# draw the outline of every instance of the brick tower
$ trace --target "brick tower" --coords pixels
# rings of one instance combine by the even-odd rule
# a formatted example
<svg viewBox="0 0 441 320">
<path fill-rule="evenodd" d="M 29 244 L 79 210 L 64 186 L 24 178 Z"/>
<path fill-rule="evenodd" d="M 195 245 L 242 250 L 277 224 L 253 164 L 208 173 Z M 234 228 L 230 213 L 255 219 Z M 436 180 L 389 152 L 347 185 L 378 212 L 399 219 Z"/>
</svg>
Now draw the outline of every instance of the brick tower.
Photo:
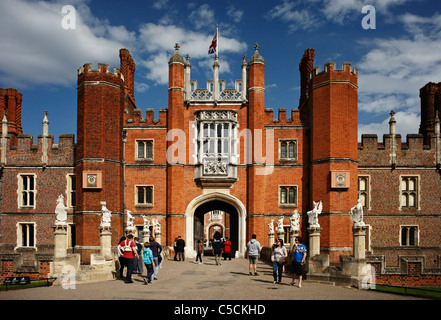
<svg viewBox="0 0 441 320">
<path fill-rule="evenodd" d="M 313 70 L 309 86 L 309 124 L 311 132 L 310 159 L 310 205 L 321 200 L 323 204 L 323 210 L 319 218 L 319 222 L 322 229 L 321 236 L 321 253 L 329 254 L 330 262 L 338 262 L 340 254 L 352 254 L 352 221 L 349 211 L 357 203 L 358 195 L 358 139 L 357 135 L 358 125 L 357 100 L 357 70 L 347 63 L 343 63 L 342 69 L 337 69 L 335 63 L 327 63 L 323 72 L 319 72 L 318 67 Z M 311 56 L 310 51 L 307 56 Z"/>
<path fill-rule="evenodd" d="M 115 68 L 113 73 L 109 71 L 109 66 L 105 64 L 98 64 L 98 70 L 92 70 L 92 64 L 85 64 L 78 72 L 78 87 L 77 96 L 78 100 L 76 166 L 77 188 L 77 194 L 75 218 L 76 230 L 76 240 L 75 253 L 81 253 L 82 263 L 89 263 L 90 253 L 99 253 L 100 241 L 101 201 L 105 201 L 108 209 L 112 212 L 112 243 L 116 244 L 123 232 L 124 189 L 123 172 L 123 115 L 125 99 L 124 77 L 119 70 Z"/>
<path fill-rule="evenodd" d="M 184 189 L 184 166 L 186 162 L 186 157 L 185 150 L 188 148 L 180 148 L 177 152 L 170 152 L 167 156 L 167 215 L 166 219 L 167 233 L 167 243 L 173 243 L 173 236 L 185 233 L 185 216 Z M 167 150 L 172 150 L 172 145 L 176 143 L 179 138 L 175 133 L 178 134 L 184 130 L 184 97 L 185 93 L 184 86 L 184 60 L 179 53 L 179 44 L 175 44 L 175 54 L 169 59 L 169 77 L 168 100 L 168 116 L 167 120 L 170 137 L 167 142 Z M 185 152 L 179 155 L 178 152 Z"/>
<path fill-rule="evenodd" d="M 264 162 L 262 158 L 266 149 L 264 144 L 266 140 L 265 135 L 266 131 L 263 130 L 265 123 L 265 75 L 265 61 L 258 51 L 259 45 L 256 43 L 254 47 L 255 51 L 251 57 L 248 64 L 248 127 L 252 136 L 250 143 L 252 143 L 252 152 L 248 161 L 247 182 L 249 187 L 248 192 L 248 211 L 249 217 L 247 222 L 248 230 L 248 238 L 250 239 L 252 234 L 257 233 L 264 234 L 266 225 L 263 221 L 264 217 L 259 213 L 264 212 L 265 196 L 265 175 L 263 171 L 264 167 Z"/>
</svg>

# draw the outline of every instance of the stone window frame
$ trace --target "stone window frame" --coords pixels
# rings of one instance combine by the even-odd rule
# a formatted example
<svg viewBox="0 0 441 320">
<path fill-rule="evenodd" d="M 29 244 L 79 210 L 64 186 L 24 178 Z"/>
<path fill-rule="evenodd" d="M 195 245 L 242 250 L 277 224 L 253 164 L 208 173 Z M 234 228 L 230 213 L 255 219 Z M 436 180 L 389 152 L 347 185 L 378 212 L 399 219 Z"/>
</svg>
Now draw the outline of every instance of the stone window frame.
<svg viewBox="0 0 441 320">
<path fill-rule="evenodd" d="M 154 139 L 135 139 L 135 161 L 153 161 L 154 159 Z M 144 143 L 143 152 L 144 157 L 139 157 L 139 143 Z M 147 144 L 150 143 L 151 143 L 151 155 L 150 157 L 147 153 Z"/>
<path fill-rule="evenodd" d="M 135 196 L 134 194 L 135 206 L 138 207 L 148 207 L 146 208 L 153 207 L 154 205 L 154 186 L 152 185 L 136 185 L 134 186 L 135 190 Z M 150 188 L 151 190 L 151 202 L 139 203 L 139 200 L 138 195 L 139 197 L 138 189 L 141 188 Z M 146 200 L 145 198 L 144 200 Z"/>
<path fill-rule="evenodd" d="M 400 210 L 420 210 L 420 194 L 421 196 L 420 187 L 420 176 L 418 175 L 406 174 L 404 175 L 400 175 L 399 178 L 399 206 Z M 408 180 L 406 181 L 414 180 L 414 186 L 415 184 L 414 190 L 409 190 L 409 186 L 404 191 L 402 187 L 403 183 L 403 180 Z M 410 199 L 409 195 L 411 195 L 414 194 L 414 204 L 413 206 L 409 206 L 409 199 Z M 403 205 L 403 195 L 407 195 L 407 202 L 406 200 L 407 205 Z"/>
<path fill-rule="evenodd" d="M 293 139 L 285 138 L 281 138 L 283 139 L 278 139 L 278 155 L 279 161 L 298 161 L 298 140 L 297 138 Z M 289 156 L 289 146 L 290 142 L 294 144 L 294 156 L 292 157 Z M 282 154 L 282 144 L 286 142 L 287 146 L 285 151 L 287 156 L 283 157 Z"/>
<path fill-rule="evenodd" d="M 401 225 L 400 228 L 399 239 L 399 243 L 401 247 L 418 247 L 419 245 L 420 233 L 419 226 L 417 225 Z M 411 230 L 413 233 L 413 244 L 410 244 L 410 240 Z M 407 236 L 405 237 L 407 238 L 403 239 L 403 235 Z M 406 243 L 402 243 L 404 239 Z M 404 234 L 403 231 L 407 231 Z"/>
<path fill-rule="evenodd" d="M 34 209 L 36 208 L 37 192 L 37 175 L 34 173 L 19 173 L 17 176 L 18 183 L 17 194 L 17 200 L 18 208 L 30 208 Z M 32 177 L 33 179 L 33 189 L 24 190 L 24 177 Z M 32 192 L 32 196 L 33 204 L 31 205 L 27 204 L 23 204 L 23 194 L 25 191 L 27 195 Z M 30 198 L 26 196 L 28 203 Z"/>
<path fill-rule="evenodd" d="M 297 207 L 298 205 L 298 185 L 279 185 L 278 188 L 278 206 L 281 207 Z M 295 189 L 294 198 L 295 196 L 294 203 L 290 203 L 289 200 L 289 190 L 291 189 Z M 286 199 L 287 202 L 286 203 L 282 203 L 282 190 L 285 189 L 287 190 Z"/>
<path fill-rule="evenodd" d="M 34 222 L 17 222 L 16 226 L 17 228 L 17 248 L 36 248 L 36 223 Z M 23 233 L 26 232 L 26 243 L 23 243 Z M 22 230 L 24 226 L 26 226 L 26 230 Z M 32 241 L 32 245 L 30 245 L 30 241 Z M 29 226 L 32 226 L 32 229 L 29 228 Z"/>
<path fill-rule="evenodd" d="M 66 206 L 69 208 L 75 208 L 76 206 L 76 174 L 72 173 L 68 173 L 67 175 L 66 173 L 66 178 L 67 182 L 66 187 Z M 75 182 L 75 188 L 73 188 L 72 183 L 74 180 Z M 72 204 L 73 202 L 72 198 L 75 198 L 75 203 L 74 205 Z"/>
<path fill-rule="evenodd" d="M 360 199 L 363 194 L 365 195 L 364 200 L 365 198 L 364 206 L 363 204 L 363 209 L 365 209 L 369 210 L 371 207 L 371 179 L 370 175 L 365 175 L 361 174 L 363 175 L 358 175 L 358 198 Z M 364 190 L 360 190 L 360 182 L 362 179 L 366 180 L 365 185 L 366 185 L 366 189 Z"/>
</svg>

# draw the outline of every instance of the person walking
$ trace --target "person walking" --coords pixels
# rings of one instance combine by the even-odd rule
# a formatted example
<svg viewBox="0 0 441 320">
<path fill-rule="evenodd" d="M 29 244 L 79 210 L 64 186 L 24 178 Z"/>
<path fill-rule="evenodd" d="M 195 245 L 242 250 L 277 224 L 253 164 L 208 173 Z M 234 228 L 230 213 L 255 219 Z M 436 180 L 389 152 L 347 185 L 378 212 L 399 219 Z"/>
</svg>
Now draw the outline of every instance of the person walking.
<svg viewBox="0 0 441 320">
<path fill-rule="evenodd" d="M 202 244 L 201 240 L 197 240 L 197 246 L 196 251 L 197 249 L 197 254 L 196 258 L 195 263 L 198 263 L 198 259 L 200 264 L 202 263 L 203 244 Z"/>
<path fill-rule="evenodd" d="M 223 241 L 224 255 L 224 260 L 227 260 L 228 257 L 230 261 L 231 259 L 231 242 L 228 237 L 226 237 L 224 243 Z"/>
<path fill-rule="evenodd" d="M 271 255 L 271 260 L 273 264 L 273 272 L 274 284 L 279 283 L 281 283 L 284 267 L 284 262 L 287 256 L 287 251 L 285 247 L 284 248 L 283 240 L 278 238 L 277 243 L 273 245 Z"/>
<path fill-rule="evenodd" d="M 152 282 L 152 278 L 154 271 L 153 254 L 151 248 L 150 250 L 150 245 L 149 241 L 144 243 L 143 256 L 143 261 L 146 267 L 147 273 L 146 277 L 144 279 L 144 284 L 151 284 Z"/>
<path fill-rule="evenodd" d="M 126 266 L 126 261 L 123 255 L 120 250 L 117 250 L 118 259 L 119 263 L 119 279 L 122 280 L 124 279 L 123 274 L 124 267 Z M 126 237 L 124 235 L 123 237 L 121 237 L 118 243 L 119 245 L 122 241 L 126 240 Z"/>
<path fill-rule="evenodd" d="M 256 276 L 258 275 L 257 270 L 257 263 L 259 255 L 261 251 L 261 247 L 260 243 L 255 239 L 257 238 L 256 234 L 252 234 L 252 238 L 247 244 L 247 250 L 249 258 L 249 274 L 250 276 L 254 274 Z"/>
<path fill-rule="evenodd" d="M 143 272 L 143 260 L 142 255 L 143 247 L 141 243 L 139 243 L 139 239 L 138 237 L 134 237 L 134 241 L 137 248 L 138 258 L 135 257 L 134 264 L 134 269 L 133 273 L 140 274 L 144 273 Z"/>
<path fill-rule="evenodd" d="M 221 265 L 222 246 L 222 241 L 221 243 L 220 239 L 214 239 L 213 244 L 212 242 L 213 252 L 215 256 L 216 265 Z"/>
<path fill-rule="evenodd" d="M 134 266 L 134 258 L 138 256 L 137 249 L 135 244 L 132 239 L 133 239 L 133 235 L 129 233 L 126 240 L 124 240 L 119 244 L 117 248 L 124 257 L 126 262 L 127 270 L 126 278 L 125 279 L 125 283 L 133 283 L 132 278 L 132 274 Z"/>
<path fill-rule="evenodd" d="M 307 254 L 307 249 L 305 245 L 300 242 L 302 241 L 301 237 L 296 237 L 295 239 L 295 243 L 293 249 L 294 252 L 293 259 L 291 267 L 292 277 L 292 281 L 290 284 L 292 287 L 295 283 L 295 278 L 297 275 L 299 279 L 298 286 L 300 289 L 302 286 L 302 279 L 305 273 L 304 266 Z"/>
<path fill-rule="evenodd" d="M 180 237 L 182 236 L 178 236 L 177 246 L 178 256 L 179 261 L 185 261 L 185 256 L 184 252 L 185 248 L 185 241 Z"/>
<path fill-rule="evenodd" d="M 162 250 L 162 246 L 157 242 L 156 242 L 154 237 L 152 236 L 149 237 L 150 249 L 151 249 L 153 254 L 154 270 L 154 274 L 153 279 L 157 280 L 159 268 L 159 255 L 161 254 Z"/>
</svg>

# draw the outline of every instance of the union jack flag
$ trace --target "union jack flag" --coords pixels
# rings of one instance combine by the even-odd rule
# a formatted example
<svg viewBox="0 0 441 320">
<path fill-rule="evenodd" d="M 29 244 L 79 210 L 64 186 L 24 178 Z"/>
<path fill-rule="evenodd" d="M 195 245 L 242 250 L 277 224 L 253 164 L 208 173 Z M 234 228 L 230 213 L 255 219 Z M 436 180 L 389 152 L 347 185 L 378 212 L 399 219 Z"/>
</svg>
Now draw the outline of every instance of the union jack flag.
<svg viewBox="0 0 441 320">
<path fill-rule="evenodd" d="M 216 52 L 217 50 L 217 36 L 218 32 L 216 30 L 216 34 L 214 36 L 211 44 L 208 51 L 208 54 L 212 54 Z"/>
</svg>

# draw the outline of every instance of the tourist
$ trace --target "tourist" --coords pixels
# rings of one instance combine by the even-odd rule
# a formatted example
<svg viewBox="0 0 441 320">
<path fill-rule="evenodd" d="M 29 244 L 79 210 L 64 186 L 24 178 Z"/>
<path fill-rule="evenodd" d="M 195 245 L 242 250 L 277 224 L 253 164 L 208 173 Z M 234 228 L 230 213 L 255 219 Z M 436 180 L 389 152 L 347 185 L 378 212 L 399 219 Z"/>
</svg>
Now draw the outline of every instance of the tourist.
<svg viewBox="0 0 441 320">
<path fill-rule="evenodd" d="M 216 265 L 221 265 L 222 244 L 222 243 L 219 238 L 215 238 L 212 244 L 213 250 L 213 252 L 215 256 Z"/>
<path fill-rule="evenodd" d="M 301 288 L 302 286 L 302 279 L 305 272 L 304 267 L 305 261 L 307 254 L 307 249 L 305 245 L 300 242 L 302 241 L 301 237 L 296 237 L 295 240 L 295 244 L 293 248 L 294 253 L 293 258 L 291 269 L 292 275 L 292 281 L 289 285 L 293 286 L 295 282 L 295 277 L 298 276 L 299 278 L 298 287 Z"/>
<path fill-rule="evenodd" d="M 143 244 L 139 243 L 139 238 L 135 236 L 134 241 L 137 248 L 138 258 L 135 257 L 134 264 L 134 269 L 133 273 L 140 274 L 144 273 L 143 272 L 143 267 L 142 250 L 142 245 Z"/>
<path fill-rule="evenodd" d="M 196 258 L 195 263 L 198 263 L 198 260 L 200 260 L 199 263 L 202 263 L 203 244 L 202 244 L 201 240 L 197 240 L 197 254 Z"/>
<path fill-rule="evenodd" d="M 157 242 L 156 242 L 154 237 L 150 235 L 149 239 L 150 245 L 150 249 L 151 249 L 153 254 L 154 270 L 154 275 L 153 279 L 157 280 L 159 268 L 159 257 L 162 251 L 162 246 Z"/>
<path fill-rule="evenodd" d="M 173 246 L 174 250 L 174 261 L 178 261 L 177 258 L 178 251 L 177 250 L 177 245 L 178 237 L 176 237 L 174 241 L 174 248 Z"/>
<path fill-rule="evenodd" d="M 129 234 L 126 239 L 119 243 L 117 250 L 124 256 L 126 263 L 127 271 L 125 281 L 125 283 L 133 283 L 132 278 L 132 274 L 134 266 L 134 258 L 138 256 L 137 249 L 135 244 L 132 239 L 133 239 L 133 235 Z"/>
<path fill-rule="evenodd" d="M 123 277 L 123 272 L 125 265 L 126 267 L 126 262 L 124 257 L 120 250 L 117 250 L 118 259 L 119 263 L 119 279 L 121 280 L 125 279 Z M 119 245 L 122 241 L 126 240 L 126 237 L 124 235 L 123 237 L 121 237 L 118 243 Z"/>
<path fill-rule="evenodd" d="M 144 279 L 144 284 L 151 284 L 152 282 L 152 278 L 154 271 L 153 254 L 151 249 L 150 248 L 150 243 L 145 241 L 144 245 L 143 256 L 143 261 L 145 265 L 147 270 L 147 274 L 145 278 Z"/>
<path fill-rule="evenodd" d="M 224 255 L 224 260 L 227 260 L 228 257 L 230 261 L 231 259 L 231 242 L 228 237 L 226 237 L 224 243 L 223 241 Z"/>
<path fill-rule="evenodd" d="M 179 261 L 185 261 L 185 256 L 184 252 L 185 248 L 185 241 L 180 237 L 182 236 L 178 236 L 177 246 L 178 256 Z"/>
<path fill-rule="evenodd" d="M 257 263 L 259 255 L 261 251 L 261 247 L 260 243 L 256 240 L 256 234 L 252 234 L 252 238 L 247 244 L 247 248 L 249 259 L 249 274 L 250 276 L 254 274 L 256 276 L 258 275 L 257 270 Z"/>
<path fill-rule="evenodd" d="M 284 260 L 286 259 L 287 255 L 287 251 L 285 247 L 284 248 L 283 240 L 279 239 L 278 239 L 275 244 L 272 248 L 271 256 L 271 260 L 273 264 L 273 272 L 274 284 L 279 283 L 281 283 L 282 276 L 284 268 Z"/>
</svg>

